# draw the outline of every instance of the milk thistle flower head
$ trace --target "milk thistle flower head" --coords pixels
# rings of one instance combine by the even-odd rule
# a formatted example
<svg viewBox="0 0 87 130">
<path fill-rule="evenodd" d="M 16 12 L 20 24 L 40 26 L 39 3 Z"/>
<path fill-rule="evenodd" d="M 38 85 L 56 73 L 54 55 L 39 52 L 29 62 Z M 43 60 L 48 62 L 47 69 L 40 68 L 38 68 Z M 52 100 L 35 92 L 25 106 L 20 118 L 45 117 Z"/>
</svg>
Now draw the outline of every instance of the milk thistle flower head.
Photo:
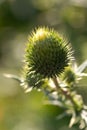
<svg viewBox="0 0 87 130">
<path fill-rule="evenodd" d="M 63 37 L 60 36 L 57 32 L 52 29 L 47 28 L 43 27 L 41 28 L 39 28 L 32 32 L 30 36 L 29 35 L 28 43 L 26 49 L 25 57 L 26 67 L 26 74 L 30 74 L 28 73 L 33 72 L 37 75 L 40 75 L 45 78 L 52 78 L 54 76 L 59 76 L 69 64 L 72 58 L 72 53 L 70 45 L 65 41 Z"/>
</svg>

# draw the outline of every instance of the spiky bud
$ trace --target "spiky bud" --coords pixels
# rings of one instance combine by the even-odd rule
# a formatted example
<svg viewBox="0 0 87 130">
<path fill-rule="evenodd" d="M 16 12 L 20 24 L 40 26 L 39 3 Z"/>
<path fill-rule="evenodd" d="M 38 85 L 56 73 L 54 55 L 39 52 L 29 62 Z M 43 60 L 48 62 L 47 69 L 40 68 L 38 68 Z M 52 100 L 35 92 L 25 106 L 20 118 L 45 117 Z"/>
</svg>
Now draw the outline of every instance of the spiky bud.
<svg viewBox="0 0 87 130">
<path fill-rule="evenodd" d="M 44 77 L 45 78 L 50 78 L 54 76 L 59 76 L 69 64 L 72 56 L 71 48 L 67 42 L 55 31 L 52 29 L 47 28 L 43 27 L 44 28 L 39 28 L 34 31 L 34 33 L 33 31 L 29 37 L 28 43 L 26 49 L 25 60 L 27 67 L 27 73 L 25 74 L 29 74 L 31 72 L 35 72 L 35 74 L 38 74 Z"/>
<path fill-rule="evenodd" d="M 65 81 L 68 86 L 75 86 L 73 85 L 77 83 L 77 78 L 78 78 L 74 70 L 74 67 L 73 69 L 70 65 L 68 68 L 67 66 L 64 72 L 61 76 L 62 80 Z"/>
</svg>

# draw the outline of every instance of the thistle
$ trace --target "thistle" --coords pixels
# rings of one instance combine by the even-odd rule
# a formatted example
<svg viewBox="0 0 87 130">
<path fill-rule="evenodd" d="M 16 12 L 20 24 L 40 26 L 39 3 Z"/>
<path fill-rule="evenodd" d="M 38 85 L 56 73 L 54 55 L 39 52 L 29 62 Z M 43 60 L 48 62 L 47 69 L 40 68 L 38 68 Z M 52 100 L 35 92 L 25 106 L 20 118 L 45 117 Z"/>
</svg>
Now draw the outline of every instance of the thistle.
<svg viewBox="0 0 87 130">
<path fill-rule="evenodd" d="M 25 61 L 27 66 L 26 67 L 26 74 L 30 74 L 28 73 L 33 72 L 37 75 L 40 75 L 45 78 L 51 78 L 55 76 L 59 76 L 70 63 L 72 59 L 72 53 L 70 45 L 65 41 L 63 37 L 60 36 L 57 32 L 52 29 L 44 28 L 38 28 L 34 32 L 33 31 L 29 37 L 28 43 L 26 48 L 25 57 Z"/>
<path fill-rule="evenodd" d="M 81 76 L 87 76 L 87 74 L 83 73 L 84 70 L 87 66 L 87 61 L 83 62 L 78 68 L 75 63 L 73 67 L 74 60 L 73 62 L 73 58 L 74 59 L 72 55 L 73 53 L 71 46 L 61 35 L 52 29 L 47 28 L 43 27 L 44 28 L 38 28 L 33 31 L 29 37 L 25 53 L 25 65 L 23 69 L 23 74 L 22 78 L 18 77 L 18 76 L 6 74 L 5 76 L 9 78 L 11 78 L 17 80 L 25 90 L 27 92 L 31 91 L 34 88 L 40 88 L 40 89 L 48 98 L 48 103 L 51 103 L 52 105 L 56 105 L 64 109 L 65 111 L 56 119 L 60 119 L 60 118 L 65 116 L 65 115 L 69 116 L 68 115 L 72 116 L 70 122 L 69 127 L 72 127 L 72 125 L 80 123 L 80 128 L 86 128 L 87 124 L 87 106 L 85 106 L 82 97 L 76 93 L 75 88 L 78 82 L 77 81 L 83 77 Z M 52 85 L 51 83 L 52 80 Z"/>
</svg>

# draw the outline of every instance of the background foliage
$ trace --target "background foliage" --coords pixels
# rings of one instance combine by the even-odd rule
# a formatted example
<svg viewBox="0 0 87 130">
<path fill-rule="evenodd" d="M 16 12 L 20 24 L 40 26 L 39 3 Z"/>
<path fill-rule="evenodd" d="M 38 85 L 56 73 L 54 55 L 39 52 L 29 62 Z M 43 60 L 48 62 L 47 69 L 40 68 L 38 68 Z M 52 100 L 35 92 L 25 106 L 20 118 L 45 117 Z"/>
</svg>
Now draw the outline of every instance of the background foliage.
<svg viewBox="0 0 87 130">
<path fill-rule="evenodd" d="M 27 37 L 32 29 L 39 26 L 46 26 L 55 28 L 55 29 L 63 34 L 71 42 L 73 47 L 75 51 L 75 56 L 78 63 L 79 64 L 84 61 L 87 57 L 87 1 L 85 0 L 84 1 L 80 0 L 81 1 L 75 0 L 0 0 L 0 129 L 3 130 L 37 130 L 67 130 L 69 129 L 67 125 L 68 125 L 69 120 L 65 118 L 64 119 L 59 121 L 55 118 L 61 111 L 58 107 L 48 106 L 46 106 L 42 105 L 45 97 L 44 98 L 43 93 L 34 91 L 28 94 L 25 94 L 23 90 L 16 81 L 5 79 L 2 74 L 5 73 L 10 73 L 15 74 L 20 76 L 21 74 L 23 63 L 23 58 L 25 45 L 27 41 Z M 77 89 L 78 93 L 82 94 L 84 100 L 87 105 L 87 81 L 85 77 L 80 83 L 78 88 Z M 70 130 L 77 130 L 76 126 Z"/>
</svg>

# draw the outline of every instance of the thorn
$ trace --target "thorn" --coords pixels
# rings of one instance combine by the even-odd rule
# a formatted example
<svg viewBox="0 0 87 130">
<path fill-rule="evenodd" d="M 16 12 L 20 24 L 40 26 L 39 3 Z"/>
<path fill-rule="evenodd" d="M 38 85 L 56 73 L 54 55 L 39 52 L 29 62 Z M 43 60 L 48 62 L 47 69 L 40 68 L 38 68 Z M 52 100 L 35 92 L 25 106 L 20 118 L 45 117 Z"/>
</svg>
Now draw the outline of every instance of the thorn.
<svg viewBox="0 0 87 130">
<path fill-rule="evenodd" d="M 19 77 L 15 75 L 11 74 L 5 74 L 4 72 L 3 76 L 7 78 L 13 79 L 21 83 L 23 83 L 23 79 L 22 79 Z"/>
</svg>

